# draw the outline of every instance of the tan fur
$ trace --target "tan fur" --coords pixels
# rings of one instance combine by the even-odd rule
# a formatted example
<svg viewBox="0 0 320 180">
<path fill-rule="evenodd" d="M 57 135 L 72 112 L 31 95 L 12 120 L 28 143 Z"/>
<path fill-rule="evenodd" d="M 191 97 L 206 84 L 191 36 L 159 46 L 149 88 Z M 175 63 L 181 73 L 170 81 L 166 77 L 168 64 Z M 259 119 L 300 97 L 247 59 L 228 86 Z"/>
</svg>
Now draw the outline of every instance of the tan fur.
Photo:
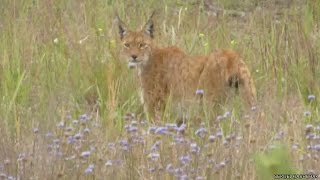
<svg viewBox="0 0 320 180">
<path fill-rule="evenodd" d="M 142 92 L 142 100 L 148 113 L 153 114 L 163 108 L 169 95 L 172 97 L 173 101 L 180 102 L 192 101 L 197 98 L 196 91 L 202 89 L 204 93 L 202 98 L 207 102 L 215 102 L 220 100 L 225 97 L 230 84 L 234 79 L 234 83 L 239 83 L 244 92 L 243 99 L 251 106 L 255 105 L 256 101 L 256 92 L 254 84 L 249 71 L 246 65 L 238 53 L 232 50 L 221 49 L 217 50 L 206 56 L 190 56 L 185 54 L 182 50 L 175 46 L 163 48 L 156 47 L 153 43 L 153 24 L 151 18 L 142 30 L 134 31 L 128 31 L 122 21 L 118 18 L 119 31 L 123 47 L 121 53 L 132 64 L 136 64 L 139 72 L 140 85 Z"/>
</svg>

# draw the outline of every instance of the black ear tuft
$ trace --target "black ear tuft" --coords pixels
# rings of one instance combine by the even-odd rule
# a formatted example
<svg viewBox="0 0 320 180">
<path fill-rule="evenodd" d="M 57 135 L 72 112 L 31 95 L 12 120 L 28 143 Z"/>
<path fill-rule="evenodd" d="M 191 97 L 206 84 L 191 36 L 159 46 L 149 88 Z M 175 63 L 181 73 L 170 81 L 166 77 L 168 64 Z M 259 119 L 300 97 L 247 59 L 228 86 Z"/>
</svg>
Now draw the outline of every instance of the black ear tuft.
<svg viewBox="0 0 320 180">
<path fill-rule="evenodd" d="M 116 15 L 115 20 L 116 25 L 118 26 L 118 30 L 120 37 L 120 39 L 124 39 L 122 38 L 127 34 L 127 30 L 126 26 L 119 17 L 117 13 Z"/>
<path fill-rule="evenodd" d="M 127 30 L 120 24 L 118 26 L 119 30 L 120 31 L 118 31 L 121 39 L 123 39 L 123 37 L 127 34 Z"/>
<path fill-rule="evenodd" d="M 151 21 L 147 23 L 145 27 L 145 31 L 147 35 L 148 34 L 152 39 L 154 36 L 154 26 L 152 21 Z"/>
<path fill-rule="evenodd" d="M 154 11 L 145 25 L 144 28 L 145 33 L 151 37 L 152 39 L 154 36 L 154 28 L 153 17 L 155 13 L 155 11 Z"/>
</svg>

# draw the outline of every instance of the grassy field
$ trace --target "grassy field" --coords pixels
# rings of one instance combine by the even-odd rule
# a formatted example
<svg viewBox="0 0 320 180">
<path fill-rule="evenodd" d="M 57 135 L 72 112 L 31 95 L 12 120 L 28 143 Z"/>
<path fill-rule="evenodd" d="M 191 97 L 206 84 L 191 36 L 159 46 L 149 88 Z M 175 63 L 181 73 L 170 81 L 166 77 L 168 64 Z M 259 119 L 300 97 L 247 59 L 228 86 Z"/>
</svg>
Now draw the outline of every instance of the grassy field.
<svg viewBox="0 0 320 180">
<path fill-rule="evenodd" d="M 162 1 L 150 0 L 123 1 L 107 0 L 0 0 L 0 179 L 200 179 L 273 179 L 275 173 L 284 174 L 320 174 L 320 62 L 320 0 L 228 0 L 206 1 L 196 0 L 178 1 L 166 0 Z M 187 124 L 177 127 L 170 111 L 161 121 L 154 124 L 145 120 L 139 98 L 135 71 L 127 68 L 127 63 L 119 57 L 119 39 L 114 22 L 115 10 L 131 28 L 138 27 L 144 23 L 153 10 L 157 10 L 155 27 L 156 31 L 155 41 L 161 46 L 176 45 L 191 54 L 204 54 L 218 48 L 232 48 L 241 53 L 252 72 L 257 87 L 258 99 L 258 107 L 246 111 L 237 95 L 232 103 L 222 103 L 219 109 L 206 108 L 194 118 L 190 118 Z"/>
</svg>

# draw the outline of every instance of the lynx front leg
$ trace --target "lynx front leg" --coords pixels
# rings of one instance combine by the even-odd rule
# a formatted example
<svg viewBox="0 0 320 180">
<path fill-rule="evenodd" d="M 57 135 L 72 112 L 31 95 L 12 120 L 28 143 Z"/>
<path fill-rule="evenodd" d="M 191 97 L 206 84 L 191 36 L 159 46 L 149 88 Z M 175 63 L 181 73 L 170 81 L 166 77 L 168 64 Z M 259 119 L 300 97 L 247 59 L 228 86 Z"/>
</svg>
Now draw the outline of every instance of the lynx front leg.
<svg viewBox="0 0 320 180">
<path fill-rule="evenodd" d="M 146 115 L 148 120 L 155 121 L 159 121 L 157 120 L 161 119 L 163 108 L 164 103 L 159 97 L 155 96 L 152 96 L 147 94 L 142 97 L 143 103 L 144 111 Z"/>
<path fill-rule="evenodd" d="M 207 62 L 200 75 L 198 83 L 197 88 L 195 91 L 195 93 L 199 99 L 200 97 L 201 101 L 204 101 L 213 103 L 216 102 L 223 94 L 223 82 L 221 79 L 223 78 L 224 70 L 217 65 L 215 61 L 210 61 L 208 62 Z"/>
<path fill-rule="evenodd" d="M 255 106 L 257 102 L 256 91 L 255 85 L 252 77 L 248 68 L 243 61 L 240 61 L 239 68 L 239 75 L 240 83 L 244 84 L 243 85 L 244 97 L 246 101 L 247 101 L 250 106 Z"/>
<path fill-rule="evenodd" d="M 148 120 L 153 119 L 154 114 L 155 114 L 154 110 L 154 106 L 153 102 L 151 98 L 153 98 L 148 95 L 148 94 L 145 93 L 143 89 L 140 89 L 140 99 L 142 106 L 143 104 L 143 108 L 145 115 L 146 115 Z"/>
</svg>

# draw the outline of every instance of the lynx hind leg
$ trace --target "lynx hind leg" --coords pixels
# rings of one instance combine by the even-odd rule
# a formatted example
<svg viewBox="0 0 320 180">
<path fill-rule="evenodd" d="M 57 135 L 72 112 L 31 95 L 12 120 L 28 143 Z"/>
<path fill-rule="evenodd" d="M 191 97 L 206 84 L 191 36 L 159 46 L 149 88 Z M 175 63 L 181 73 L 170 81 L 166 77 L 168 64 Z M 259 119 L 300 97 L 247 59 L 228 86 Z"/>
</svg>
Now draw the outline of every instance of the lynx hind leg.
<svg viewBox="0 0 320 180">
<path fill-rule="evenodd" d="M 143 103 L 144 111 L 146 115 L 147 119 L 153 122 L 159 122 L 162 118 L 162 117 L 164 110 L 165 106 L 165 102 L 162 99 L 156 98 L 151 97 L 151 98 L 147 100 Z"/>
<path fill-rule="evenodd" d="M 219 98 L 223 96 L 223 94 L 224 82 L 220 79 L 224 79 L 226 72 L 226 68 L 225 63 L 222 63 L 215 59 L 215 57 L 211 57 L 204 66 L 199 78 L 198 85 L 196 91 L 197 98 L 198 97 L 205 97 L 205 99 L 211 102 L 217 102 Z"/>
</svg>

